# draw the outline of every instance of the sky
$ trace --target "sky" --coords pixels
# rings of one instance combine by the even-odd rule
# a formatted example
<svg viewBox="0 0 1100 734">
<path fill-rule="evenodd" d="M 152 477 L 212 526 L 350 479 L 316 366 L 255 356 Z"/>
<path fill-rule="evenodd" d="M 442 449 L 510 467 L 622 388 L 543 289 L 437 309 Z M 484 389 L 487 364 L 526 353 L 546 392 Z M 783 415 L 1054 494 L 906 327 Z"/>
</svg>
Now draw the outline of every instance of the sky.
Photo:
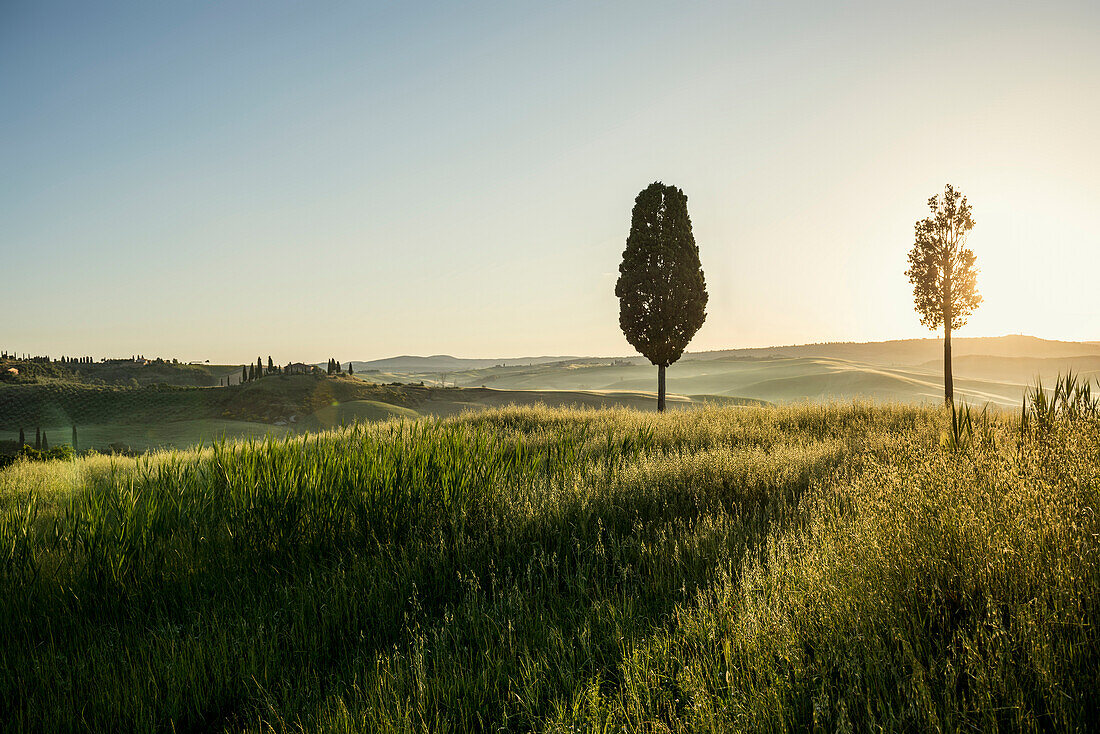
<svg viewBox="0 0 1100 734">
<path fill-rule="evenodd" d="M 959 336 L 1025 333 L 1055 339 L 1100 340 L 1100 2 L 835 2 L 388 2 L 64 3 L 0 0 L 0 348 L 23 353 L 150 357 L 237 363 L 272 354 L 279 362 L 445 353 L 459 356 L 626 355 L 634 352 L 620 332 L 614 286 L 636 194 L 656 179 L 685 190 L 710 296 L 707 319 L 688 351 L 829 341 L 864 341 L 935 336 L 920 325 L 905 272 L 915 221 L 927 214 L 926 200 L 951 182 L 968 196 L 977 223 L 970 237 L 985 301 Z"/>
</svg>

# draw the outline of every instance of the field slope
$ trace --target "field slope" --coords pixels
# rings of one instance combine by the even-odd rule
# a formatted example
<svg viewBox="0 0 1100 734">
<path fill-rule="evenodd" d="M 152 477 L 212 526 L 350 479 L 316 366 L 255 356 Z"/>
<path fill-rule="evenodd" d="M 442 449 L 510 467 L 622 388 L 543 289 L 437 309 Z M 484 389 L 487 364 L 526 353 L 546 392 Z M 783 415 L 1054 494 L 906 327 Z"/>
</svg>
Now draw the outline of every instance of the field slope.
<svg viewBox="0 0 1100 734">
<path fill-rule="evenodd" d="M 954 449 L 942 440 L 946 417 L 940 408 L 833 404 L 773 408 L 711 407 L 656 416 L 626 410 L 499 409 L 453 418 L 362 424 L 322 434 L 125 459 L 99 456 L 70 462 L 18 463 L 0 472 L 0 718 L 6 731 L 476 731 L 1087 730 L 1094 721 L 1100 664 L 1100 424 L 1094 417 L 1034 420 L 1023 430 L 1014 417 L 995 417 Z"/>
</svg>

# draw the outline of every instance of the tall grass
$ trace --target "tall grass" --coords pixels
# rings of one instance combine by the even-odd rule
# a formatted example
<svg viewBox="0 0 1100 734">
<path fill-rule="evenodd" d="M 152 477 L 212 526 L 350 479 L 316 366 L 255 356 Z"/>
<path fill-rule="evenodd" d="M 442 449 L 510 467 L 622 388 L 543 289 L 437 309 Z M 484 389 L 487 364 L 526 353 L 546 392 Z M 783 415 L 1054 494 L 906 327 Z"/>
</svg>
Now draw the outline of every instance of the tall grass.
<svg viewBox="0 0 1100 734">
<path fill-rule="evenodd" d="M 0 721 L 10 730 L 277 731 L 665 730 L 1084 728 L 1091 722 L 1090 693 L 1100 681 L 1097 493 L 1100 488 L 1100 419 L 1086 411 L 1057 411 L 1041 422 L 983 413 L 975 439 L 943 442 L 944 409 L 850 405 L 710 409 L 657 416 L 626 411 L 508 409 L 455 419 L 358 426 L 305 438 L 228 444 L 131 460 L 106 459 L 11 467 L 0 474 Z"/>
</svg>

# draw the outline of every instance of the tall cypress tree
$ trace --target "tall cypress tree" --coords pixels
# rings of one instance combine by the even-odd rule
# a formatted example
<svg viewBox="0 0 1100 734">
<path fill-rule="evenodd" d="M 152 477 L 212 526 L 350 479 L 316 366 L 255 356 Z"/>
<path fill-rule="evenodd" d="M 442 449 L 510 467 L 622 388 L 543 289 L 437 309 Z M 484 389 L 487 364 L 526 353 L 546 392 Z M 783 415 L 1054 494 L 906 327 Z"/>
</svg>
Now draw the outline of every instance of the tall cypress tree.
<svg viewBox="0 0 1100 734">
<path fill-rule="evenodd" d="M 242 366 L 242 370 L 240 384 L 242 384 L 247 381 L 248 377 L 247 370 L 246 366 Z"/>
<path fill-rule="evenodd" d="M 264 375 L 263 369 L 263 365 L 261 357 L 257 357 L 256 370 L 256 375 L 258 379 Z"/>
<path fill-rule="evenodd" d="M 40 428 L 36 427 L 36 431 L 35 448 L 37 450 L 41 450 L 42 446 L 42 438 Z"/>
<path fill-rule="evenodd" d="M 23 428 L 20 428 L 19 433 L 19 444 L 20 448 L 26 445 L 25 435 Z"/>
<path fill-rule="evenodd" d="M 41 450 L 44 451 L 48 450 L 49 446 L 48 443 L 48 439 L 46 434 L 43 430 L 42 437 Z"/>
<path fill-rule="evenodd" d="M 667 367 L 679 359 L 687 345 L 705 320 L 708 295 L 688 212 L 686 195 L 678 188 L 655 182 L 638 194 L 633 210 L 630 233 L 627 240 L 615 293 L 620 300 L 620 326 L 629 343 L 658 368 L 658 411 L 665 411 L 665 372 Z"/>
</svg>

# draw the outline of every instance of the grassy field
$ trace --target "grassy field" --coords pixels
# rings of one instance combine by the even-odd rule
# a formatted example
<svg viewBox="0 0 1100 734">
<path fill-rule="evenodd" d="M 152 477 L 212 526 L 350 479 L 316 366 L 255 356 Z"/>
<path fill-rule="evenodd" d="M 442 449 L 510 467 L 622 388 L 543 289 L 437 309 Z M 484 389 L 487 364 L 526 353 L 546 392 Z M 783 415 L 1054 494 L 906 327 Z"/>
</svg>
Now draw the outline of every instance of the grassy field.
<svg viewBox="0 0 1100 734">
<path fill-rule="evenodd" d="M 304 438 L 222 445 L 199 451 L 16 465 L 0 472 L 0 719 L 10 731 L 472 731 L 1087 730 L 1095 721 L 1095 692 L 1100 686 L 1100 420 L 1063 411 L 999 414 L 958 432 L 943 409 L 844 404 L 765 408 L 716 407 L 656 415 L 622 410 L 500 409 L 455 418 L 366 424 Z"/>
</svg>

